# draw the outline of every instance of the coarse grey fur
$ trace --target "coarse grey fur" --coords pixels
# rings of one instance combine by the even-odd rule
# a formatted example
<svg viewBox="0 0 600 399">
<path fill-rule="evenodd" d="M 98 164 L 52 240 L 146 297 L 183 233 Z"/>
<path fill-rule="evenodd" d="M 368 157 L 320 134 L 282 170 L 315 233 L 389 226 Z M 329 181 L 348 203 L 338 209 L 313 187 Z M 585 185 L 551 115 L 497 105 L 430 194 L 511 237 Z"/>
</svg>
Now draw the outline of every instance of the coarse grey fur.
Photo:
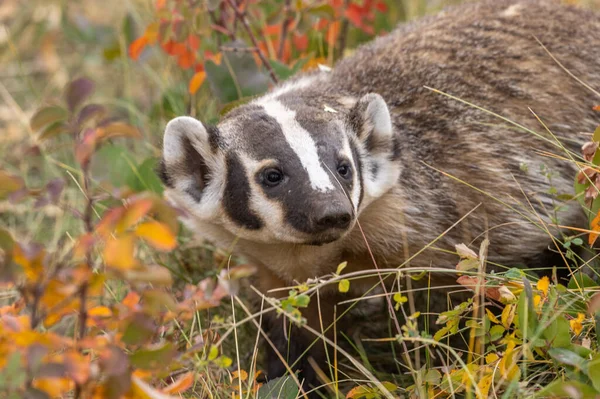
<svg viewBox="0 0 600 399">
<path fill-rule="evenodd" d="M 215 128 L 207 129 L 189 118 L 171 121 L 164 140 L 171 148 L 165 157 L 163 174 L 169 198 L 188 212 L 187 224 L 199 235 L 227 249 L 235 242 L 235 249 L 259 267 L 258 285 L 263 292 L 333 273 L 340 262 L 349 261 L 344 273 L 375 268 L 395 268 L 410 259 L 409 267 L 453 269 L 457 261 L 453 246 L 465 242 L 476 248 L 484 237 L 489 237 L 489 265 L 548 267 L 541 256 L 553 243 L 546 229 L 558 236 L 559 229 L 551 225 L 554 216 L 565 226 L 584 226 L 586 218 L 575 200 L 561 205 L 549 191 L 552 186 L 560 193 L 571 193 L 576 170 L 574 163 L 539 154 L 544 151 L 566 156 L 565 148 L 577 155 L 586 137 L 600 122 L 600 113 L 591 110 L 600 100 L 600 17 L 593 12 L 549 1 L 517 1 L 491 0 L 451 8 L 435 16 L 402 27 L 363 46 L 337 64 L 331 72 L 314 72 L 296 77 L 260 99 L 231 111 Z M 356 179 L 338 182 L 340 190 L 318 190 L 318 182 L 309 186 L 307 172 L 284 137 L 281 124 L 264 109 L 271 100 L 294 112 L 295 121 L 313 138 L 321 163 L 334 175 L 339 150 L 347 143 Z M 310 326 L 318 330 L 331 322 L 334 303 L 363 294 L 378 280 L 353 280 L 348 294 L 339 294 L 335 285 L 320 289 L 320 315 L 314 300 L 304 313 Z M 263 175 L 247 172 L 271 159 L 288 172 L 295 191 L 278 192 L 260 187 Z M 414 296 L 417 310 L 438 313 L 448 308 L 448 289 L 433 292 L 417 291 Z M 314 214 L 353 214 L 346 231 L 343 222 L 326 233 L 316 232 L 316 220 L 335 221 Z M 270 335 L 284 354 L 288 347 L 280 320 L 272 322 Z M 455 285 L 455 273 L 434 273 L 425 285 Z M 298 356 L 314 337 L 298 333 L 291 357 Z M 376 181 L 370 189 L 367 182 L 383 174 L 395 177 L 391 187 Z M 308 379 L 314 378 L 306 363 L 299 363 Z M 184 149 L 183 139 L 196 143 L 191 152 Z M 322 343 L 318 343 L 311 354 L 322 357 Z M 567 73 L 565 69 L 597 91 L 590 90 Z M 471 211 L 468 217 L 440 237 L 442 233 Z M 476 106 L 445 96 L 429 88 L 452 95 Z M 285 371 L 273 364 L 272 375 Z M 358 200 L 344 202 L 353 192 Z M 389 119 L 393 130 L 386 136 Z M 384 303 L 379 304 L 380 313 L 385 314 Z M 423 282 L 412 282 L 417 289 Z"/>
</svg>

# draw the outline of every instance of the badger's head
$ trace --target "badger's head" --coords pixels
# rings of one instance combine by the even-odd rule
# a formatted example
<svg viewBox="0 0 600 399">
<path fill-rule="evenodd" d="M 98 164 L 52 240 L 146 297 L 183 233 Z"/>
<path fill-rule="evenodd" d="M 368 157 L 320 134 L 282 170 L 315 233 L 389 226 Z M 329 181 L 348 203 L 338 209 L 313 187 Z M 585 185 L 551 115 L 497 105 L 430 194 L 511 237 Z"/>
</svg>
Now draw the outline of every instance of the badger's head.
<svg viewBox="0 0 600 399">
<path fill-rule="evenodd" d="M 382 97 L 376 94 L 368 94 L 358 100 L 347 111 L 339 112 L 307 106 L 299 101 L 284 101 L 267 97 L 233 110 L 217 127 L 210 127 L 191 117 L 178 117 L 168 123 L 164 137 L 162 172 L 168 198 L 186 211 L 189 216 L 201 225 L 223 229 L 240 238 L 256 242 L 318 245 L 332 242 L 341 238 L 355 226 L 359 214 L 367 205 L 387 192 L 396 182 L 400 173 L 396 142 L 388 108 Z"/>
</svg>

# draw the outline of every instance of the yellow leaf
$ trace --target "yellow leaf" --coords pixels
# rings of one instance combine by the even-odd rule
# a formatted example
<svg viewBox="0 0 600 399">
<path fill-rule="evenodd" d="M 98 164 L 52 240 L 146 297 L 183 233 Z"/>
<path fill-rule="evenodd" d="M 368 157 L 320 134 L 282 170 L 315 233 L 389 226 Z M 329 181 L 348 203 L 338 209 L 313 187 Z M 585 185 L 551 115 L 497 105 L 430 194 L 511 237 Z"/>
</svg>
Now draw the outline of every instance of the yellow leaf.
<svg viewBox="0 0 600 399">
<path fill-rule="evenodd" d="M 191 94 L 195 94 L 198 90 L 205 80 L 206 76 L 206 72 L 204 71 L 200 71 L 196 73 L 195 73 L 191 80 L 190 79 L 189 87 L 189 91 Z"/>
<path fill-rule="evenodd" d="M 138 264 L 134 258 L 134 236 L 131 234 L 126 234 L 115 239 L 111 239 L 107 241 L 103 254 L 106 265 L 113 268 L 121 270 L 127 270 L 135 267 Z"/>
<path fill-rule="evenodd" d="M 169 251 L 175 248 L 177 244 L 176 239 L 172 232 L 165 224 L 155 221 L 143 223 L 136 228 L 135 234 L 145 240 L 156 249 L 164 251 Z"/>
<path fill-rule="evenodd" d="M 495 353 L 489 353 L 489 354 L 485 356 L 486 365 L 494 362 L 498 360 L 499 358 L 499 356 Z"/>
<path fill-rule="evenodd" d="M 185 391 L 191 387 L 194 382 L 194 375 L 192 372 L 188 372 L 178 377 L 173 383 L 162 389 L 162 392 L 169 394 L 181 393 Z"/>
<path fill-rule="evenodd" d="M 485 310 L 488 317 L 490 321 L 496 324 L 500 324 L 500 322 L 497 318 L 490 310 L 486 308 Z"/>
<path fill-rule="evenodd" d="M 339 292 L 345 293 L 348 292 L 348 291 L 350 287 L 350 282 L 348 279 L 344 279 L 340 281 L 338 286 Z"/>
<path fill-rule="evenodd" d="M 542 299 L 540 295 L 536 295 L 533 297 L 533 301 L 534 309 L 539 313 L 541 310 L 540 306 L 542 302 Z"/>
<path fill-rule="evenodd" d="M 242 381 L 246 381 L 248 377 L 248 373 L 244 370 L 237 370 L 233 372 L 231 376 L 233 381 L 238 378 Z"/>
<path fill-rule="evenodd" d="M 539 280 L 538 281 L 536 285 L 537 289 L 543 292 L 544 296 L 547 296 L 549 287 L 549 279 L 546 275 Z"/>
<path fill-rule="evenodd" d="M 513 334 L 508 339 L 506 349 L 503 355 L 499 364 L 499 369 L 502 377 L 506 378 L 508 380 L 512 380 L 520 378 L 520 370 L 517 364 L 518 357 L 516 349 L 516 343 Z"/>
<path fill-rule="evenodd" d="M 45 252 L 43 249 L 36 251 L 29 251 L 17 244 L 14 248 L 13 257 L 14 262 L 23 268 L 27 280 L 32 281 L 37 281 L 41 277 L 43 270 L 43 263 L 45 256 Z"/>
<path fill-rule="evenodd" d="M 482 377 L 479 381 L 477 385 L 481 394 L 481 396 L 478 395 L 478 398 L 487 398 L 489 393 L 490 388 L 493 381 L 493 374 L 490 373 Z"/>
<path fill-rule="evenodd" d="M 348 263 L 347 262 L 346 260 L 338 265 L 336 270 L 336 274 L 340 275 L 342 272 L 346 267 Z"/>
<path fill-rule="evenodd" d="M 512 304 L 506 306 L 502 312 L 501 317 L 501 321 L 504 328 L 508 330 L 510 327 L 514 318 L 516 307 L 516 305 Z"/>
<path fill-rule="evenodd" d="M 569 321 L 571 329 L 573 330 L 576 335 L 578 335 L 582 332 L 583 328 L 582 322 L 585 320 L 585 314 L 579 312 L 577 318 L 573 319 Z"/>
</svg>

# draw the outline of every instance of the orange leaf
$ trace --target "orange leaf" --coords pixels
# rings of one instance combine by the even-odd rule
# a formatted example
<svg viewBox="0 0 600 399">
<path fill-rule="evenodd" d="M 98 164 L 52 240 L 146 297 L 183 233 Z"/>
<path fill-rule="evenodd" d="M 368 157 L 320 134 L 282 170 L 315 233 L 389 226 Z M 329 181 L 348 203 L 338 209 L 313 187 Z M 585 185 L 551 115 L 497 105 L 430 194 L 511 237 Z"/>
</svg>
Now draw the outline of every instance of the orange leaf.
<svg viewBox="0 0 600 399">
<path fill-rule="evenodd" d="M 188 44 L 190 48 L 194 50 L 198 50 L 200 46 L 200 40 L 196 35 L 190 34 L 188 37 Z"/>
<path fill-rule="evenodd" d="M 146 198 L 141 198 L 133 201 L 128 205 L 124 213 L 117 223 L 115 227 L 117 233 L 121 233 L 138 222 L 143 217 L 150 211 L 153 205 L 153 200 Z"/>
<path fill-rule="evenodd" d="M 73 383 L 70 379 L 66 378 L 38 378 L 33 381 L 33 386 L 38 389 L 46 393 L 50 397 L 64 397 L 69 391 L 73 389 Z"/>
<path fill-rule="evenodd" d="M 191 68 L 195 62 L 196 60 L 194 53 L 187 49 L 179 56 L 178 60 L 178 64 L 181 68 L 186 69 Z"/>
<path fill-rule="evenodd" d="M 191 94 L 195 94 L 200 87 L 204 81 L 206 77 L 206 72 L 204 71 L 199 71 L 193 76 L 189 84 L 189 91 Z"/>
<path fill-rule="evenodd" d="M 106 265 L 110 267 L 122 270 L 126 270 L 135 267 L 137 263 L 134 257 L 134 236 L 131 234 L 127 234 L 118 238 L 107 241 L 103 254 Z"/>
<path fill-rule="evenodd" d="M 162 389 L 163 393 L 171 394 L 180 393 L 185 391 L 191 387 L 194 381 L 194 376 L 192 372 L 189 372 L 184 374 L 178 378 L 173 383 Z"/>
<path fill-rule="evenodd" d="M 135 40 L 130 44 L 129 49 L 129 54 L 130 56 L 133 60 L 137 60 L 148 43 L 148 38 L 144 35 Z"/>
<path fill-rule="evenodd" d="M 75 350 L 71 350 L 65 354 L 65 364 L 67 371 L 67 373 L 72 380 L 79 384 L 85 384 L 89 380 L 90 374 L 90 356 L 85 356 L 81 354 Z"/>
<path fill-rule="evenodd" d="M 600 111 L 600 105 L 597 105 L 593 107 L 593 110 L 598 111 Z"/>
<path fill-rule="evenodd" d="M 135 234 L 144 239 L 151 245 L 158 250 L 167 251 L 174 249 L 177 244 L 175 237 L 171 231 L 165 224 L 154 221 L 143 223 L 136 228 Z"/>
<path fill-rule="evenodd" d="M 166 4 L 166 0 L 158 0 L 156 1 L 156 5 L 155 7 L 157 10 L 162 8 L 165 7 Z"/>
<path fill-rule="evenodd" d="M 599 235 L 600 234 L 595 232 L 600 232 L 600 211 L 594 218 L 591 223 L 590 229 L 594 231 L 594 233 L 590 233 L 588 242 L 591 247 L 594 244 L 597 239 Z"/>
<path fill-rule="evenodd" d="M 273 25 L 268 25 L 264 28 L 263 33 L 265 35 L 279 35 L 281 31 L 281 25 L 279 24 L 275 24 Z"/>
<path fill-rule="evenodd" d="M 132 311 L 135 311 L 140 300 L 140 296 L 136 292 L 130 291 L 127 295 L 122 301 L 121 303 L 125 306 Z"/>
</svg>

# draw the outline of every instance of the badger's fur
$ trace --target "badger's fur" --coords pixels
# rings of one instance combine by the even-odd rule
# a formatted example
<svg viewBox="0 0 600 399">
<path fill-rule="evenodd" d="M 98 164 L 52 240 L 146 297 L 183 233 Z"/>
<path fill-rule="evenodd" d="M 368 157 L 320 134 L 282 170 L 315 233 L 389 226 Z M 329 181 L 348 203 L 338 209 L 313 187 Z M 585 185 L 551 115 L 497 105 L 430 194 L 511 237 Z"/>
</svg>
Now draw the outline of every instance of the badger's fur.
<svg viewBox="0 0 600 399">
<path fill-rule="evenodd" d="M 568 157 L 577 155 L 581 145 L 600 122 L 600 114 L 591 108 L 600 102 L 600 21 L 599 14 L 552 2 L 492 0 L 453 8 L 435 17 L 399 27 L 396 31 L 359 48 L 353 55 L 339 62 L 332 71 L 303 74 L 227 114 L 217 126 L 206 126 L 191 117 L 177 117 L 167 125 L 164 138 L 163 177 L 168 198 L 186 211 L 185 222 L 195 233 L 244 256 L 259 267 L 258 285 L 263 292 L 292 285 L 333 272 L 341 261 L 349 261 L 345 272 L 375 268 L 395 268 L 411 258 L 410 267 L 455 268 L 454 245 L 463 242 L 477 246 L 483 237 L 489 237 L 488 265 L 551 267 L 543 256 L 553 244 L 548 232 L 558 236 L 557 220 L 563 225 L 584 227 L 585 217 L 577 202 L 558 203 L 550 188 L 570 194 L 576 170 L 575 163 L 541 155 L 544 151 Z M 320 289 L 320 314 L 315 299 L 303 314 L 317 331 L 331 323 L 334 304 L 373 287 L 374 280 L 353 280 L 348 294 L 339 294 L 336 286 Z M 315 336 L 287 337 L 279 318 L 269 333 L 283 355 L 299 356 Z M 447 310 L 446 293 L 416 292 L 416 308 L 424 312 L 427 294 L 430 313 Z M 453 285 L 457 275 L 436 273 L 423 284 Z M 286 371 L 275 359 L 270 374 Z M 323 344 L 316 344 L 311 354 L 322 356 Z M 307 378 L 311 377 L 307 363 L 298 364 Z M 473 212 L 450 230 L 449 228 L 468 212 Z"/>
</svg>

